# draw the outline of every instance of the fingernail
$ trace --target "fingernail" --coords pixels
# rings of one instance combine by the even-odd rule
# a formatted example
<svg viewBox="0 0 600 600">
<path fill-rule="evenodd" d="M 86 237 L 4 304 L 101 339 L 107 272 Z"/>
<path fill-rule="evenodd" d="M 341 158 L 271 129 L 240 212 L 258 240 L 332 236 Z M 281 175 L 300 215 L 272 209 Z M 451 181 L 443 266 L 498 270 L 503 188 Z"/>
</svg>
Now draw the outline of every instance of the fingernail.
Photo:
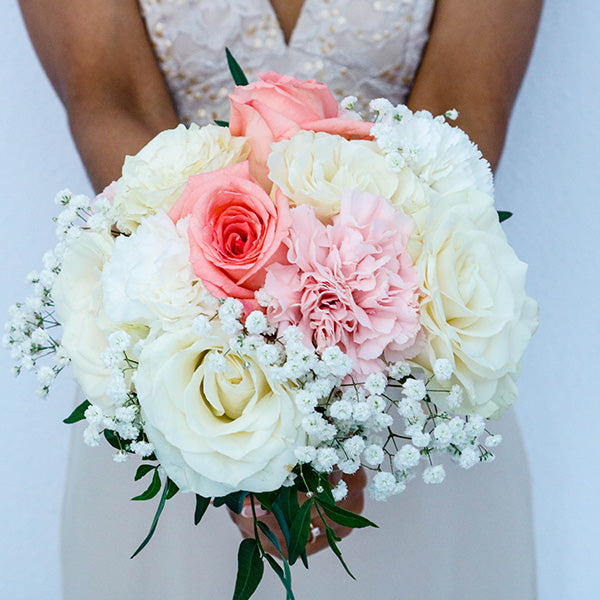
<svg viewBox="0 0 600 600">
<path fill-rule="evenodd" d="M 241 514 L 244 518 L 252 518 L 252 509 L 251 505 L 247 504 L 242 507 Z M 260 506 L 255 504 L 255 513 L 258 518 L 269 513 L 265 510 Z"/>
</svg>

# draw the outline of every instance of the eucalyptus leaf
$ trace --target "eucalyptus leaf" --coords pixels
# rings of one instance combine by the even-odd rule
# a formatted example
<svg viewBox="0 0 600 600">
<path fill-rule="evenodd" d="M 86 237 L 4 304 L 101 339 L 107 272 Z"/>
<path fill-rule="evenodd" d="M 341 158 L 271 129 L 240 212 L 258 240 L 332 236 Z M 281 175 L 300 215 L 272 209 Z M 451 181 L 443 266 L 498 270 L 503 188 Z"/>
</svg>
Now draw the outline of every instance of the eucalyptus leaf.
<svg viewBox="0 0 600 600">
<path fill-rule="evenodd" d="M 169 480 L 167 479 L 164 486 L 162 495 L 160 499 L 159 504 L 152 523 L 148 534 L 138 548 L 131 557 L 132 558 L 139 554 L 148 543 L 152 537 L 156 529 L 157 524 L 160 516 L 163 510 L 166 501 L 169 488 Z M 155 472 L 155 477 L 158 477 L 158 472 Z M 160 485 L 160 477 L 159 479 L 159 487 Z"/>
<path fill-rule="evenodd" d="M 216 120 L 215 118 L 214 122 L 217 126 L 226 128 L 229 127 L 229 122 L 221 120 Z"/>
<path fill-rule="evenodd" d="M 262 578 L 264 571 L 264 566 L 257 540 L 250 538 L 242 540 L 238 552 L 238 568 L 233 598 L 233 600 L 248 600 L 257 588 Z"/>
<path fill-rule="evenodd" d="M 136 472 L 134 479 L 137 481 L 144 477 L 146 475 L 151 471 L 156 469 L 157 467 L 154 465 L 147 464 L 144 464 L 140 465 Z"/>
<path fill-rule="evenodd" d="M 499 219 L 500 224 L 501 223 L 507 220 L 512 216 L 513 216 L 513 213 L 509 211 L 497 211 Z"/>
<path fill-rule="evenodd" d="M 63 420 L 63 423 L 68 424 L 73 424 L 82 420 L 85 419 L 85 412 L 91 404 L 88 400 L 86 400 L 76 407 L 68 417 Z"/>
<path fill-rule="evenodd" d="M 194 516 L 194 521 L 195 525 L 198 525 L 202 519 L 207 509 L 210 504 L 211 498 L 206 498 L 197 494 L 196 495 L 196 504 Z"/>
<path fill-rule="evenodd" d="M 290 530 L 288 550 L 288 559 L 290 564 L 294 564 L 298 558 L 305 555 L 306 548 L 310 535 L 311 510 L 313 502 L 310 498 L 301 506 L 292 523 Z"/>
<path fill-rule="evenodd" d="M 226 48 L 226 54 L 228 66 L 234 82 L 238 86 L 245 86 L 249 84 L 248 80 L 243 71 L 233 56 L 228 48 Z"/>
<path fill-rule="evenodd" d="M 147 489 L 141 494 L 131 499 L 134 501 L 143 501 L 148 500 L 156 496 L 160 490 L 161 486 L 161 482 L 160 477 L 156 469 L 151 483 Z M 168 484 L 166 484 L 165 497 L 168 490 Z"/>
</svg>

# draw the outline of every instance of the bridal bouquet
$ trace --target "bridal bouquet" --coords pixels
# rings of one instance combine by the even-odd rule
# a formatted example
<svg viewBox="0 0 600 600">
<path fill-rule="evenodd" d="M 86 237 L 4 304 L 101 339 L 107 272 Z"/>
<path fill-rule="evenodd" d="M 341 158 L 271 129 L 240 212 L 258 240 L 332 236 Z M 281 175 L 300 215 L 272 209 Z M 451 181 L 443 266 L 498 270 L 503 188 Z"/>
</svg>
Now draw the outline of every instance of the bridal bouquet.
<svg viewBox="0 0 600 600">
<path fill-rule="evenodd" d="M 518 260 L 499 224 L 508 214 L 495 211 L 490 167 L 463 131 L 449 125 L 453 110 L 440 118 L 380 99 L 372 101 L 373 121 L 362 121 L 350 96 L 339 106 L 326 85 L 266 72 L 250 85 L 230 57 L 235 82 L 229 122 L 165 130 L 124 163 L 121 177 L 93 200 L 64 191 L 58 195 L 57 246 L 43 257 L 43 271 L 29 274 L 35 293 L 12 309 L 4 341 L 12 352 L 16 372 L 35 370 L 43 396 L 67 364 L 87 399 L 65 421 L 86 421 L 85 442 L 94 447 L 104 439 L 114 447 L 114 460 L 142 459 L 134 479 L 149 478 L 149 487 L 133 500 L 160 499 L 147 542 L 167 501 L 178 491 L 196 494 L 196 525 L 211 502 L 239 513 L 247 497 L 253 510 L 254 536 L 240 542 L 234 599 L 248 599 L 258 586 L 266 559 L 293 598 L 289 565 L 300 559 L 307 565 L 307 543 L 321 531 L 344 566 L 333 524 L 354 528 L 374 524 L 338 505 L 348 492 L 345 478 L 363 467 L 373 472 L 368 491 L 378 501 L 400 493 L 417 474 L 428 484 L 439 484 L 445 478 L 444 455 L 465 469 L 489 460 L 501 437 L 490 433 L 487 420 L 497 417 L 514 401 L 521 357 L 537 325 L 537 305 L 525 292 L 526 265 Z M 280 528 L 278 534 L 256 515 L 255 505 L 272 512 Z M 265 551 L 266 539 L 279 552 L 280 563 Z"/>
</svg>

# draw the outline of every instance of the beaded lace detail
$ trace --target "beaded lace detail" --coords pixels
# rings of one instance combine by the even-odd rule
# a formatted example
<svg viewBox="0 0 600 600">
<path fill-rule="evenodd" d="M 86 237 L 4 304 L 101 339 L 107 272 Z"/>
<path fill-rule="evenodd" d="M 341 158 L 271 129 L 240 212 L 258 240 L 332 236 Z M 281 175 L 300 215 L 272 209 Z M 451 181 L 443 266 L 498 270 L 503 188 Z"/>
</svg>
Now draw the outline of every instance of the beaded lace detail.
<svg viewBox="0 0 600 600">
<path fill-rule="evenodd" d="M 224 48 L 229 47 L 251 81 L 259 71 L 275 70 L 302 79 L 317 79 L 327 84 L 339 99 L 350 94 L 357 96 L 363 109 L 371 98 L 384 97 L 396 102 L 405 101 L 428 38 L 428 31 L 435 0 L 306 0 L 288 44 L 287 45 L 270 0 L 140 0 L 140 4 L 155 51 L 182 121 L 202 124 L 215 119 L 227 119 L 229 111 L 227 94 L 231 91 L 232 83 L 226 64 Z"/>
</svg>

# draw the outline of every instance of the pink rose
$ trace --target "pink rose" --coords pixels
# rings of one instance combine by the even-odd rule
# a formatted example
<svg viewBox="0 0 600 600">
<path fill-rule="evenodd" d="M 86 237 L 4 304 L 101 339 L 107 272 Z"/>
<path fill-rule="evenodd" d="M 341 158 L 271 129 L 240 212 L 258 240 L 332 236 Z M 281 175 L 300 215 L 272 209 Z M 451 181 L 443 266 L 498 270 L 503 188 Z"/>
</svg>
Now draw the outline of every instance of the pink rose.
<svg viewBox="0 0 600 600">
<path fill-rule="evenodd" d="M 348 139 L 361 139 L 370 138 L 372 123 L 354 120 L 340 117 L 338 104 L 328 87 L 314 80 L 303 81 L 273 72 L 258 73 L 259 80 L 246 86 L 236 86 L 234 94 L 229 96 L 231 103 L 231 108 L 229 128 L 232 135 L 248 137 L 251 145 L 250 164 L 250 172 L 268 192 L 273 184 L 268 178 L 267 158 L 270 152 L 272 142 L 288 139 L 300 129 L 325 132 L 340 135 Z"/>
<path fill-rule="evenodd" d="M 210 293 L 217 297 L 231 297 L 251 301 L 245 304 L 254 307 L 254 292 L 263 284 L 266 273 L 265 269 L 271 262 L 282 259 L 285 253 L 282 241 L 287 236 L 291 220 L 287 198 L 279 191 L 275 203 L 250 175 L 247 161 L 218 170 L 191 176 L 181 196 L 168 214 L 175 222 L 191 214 L 188 229 L 191 262 L 195 273 L 202 281 Z"/>
<path fill-rule="evenodd" d="M 293 209 L 290 236 L 285 242 L 288 247 L 287 259 L 290 264 L 271 264 L 263 290 L 272 298 L 267 310 L 269 322 L 282 326 L 295 325 L 301 329 L 307 343 L 313 343 L 320 352 L 330 346 L 338 346 L 353 360 L 354 375 L 363 375 L 382 369 L 382 356 L 394 361 L 415 356 L 420 349 L 421 337 L 418 277 L 417 270 L 407 250 L 407 245 L 413 226 L 411 219 L 391 206 L 389 201 L 366 192 L 348 191 L 342 196 L 340 212 L 327 227 L 316 218 L 312 206 L 302 205 Z"/>
</svg>

